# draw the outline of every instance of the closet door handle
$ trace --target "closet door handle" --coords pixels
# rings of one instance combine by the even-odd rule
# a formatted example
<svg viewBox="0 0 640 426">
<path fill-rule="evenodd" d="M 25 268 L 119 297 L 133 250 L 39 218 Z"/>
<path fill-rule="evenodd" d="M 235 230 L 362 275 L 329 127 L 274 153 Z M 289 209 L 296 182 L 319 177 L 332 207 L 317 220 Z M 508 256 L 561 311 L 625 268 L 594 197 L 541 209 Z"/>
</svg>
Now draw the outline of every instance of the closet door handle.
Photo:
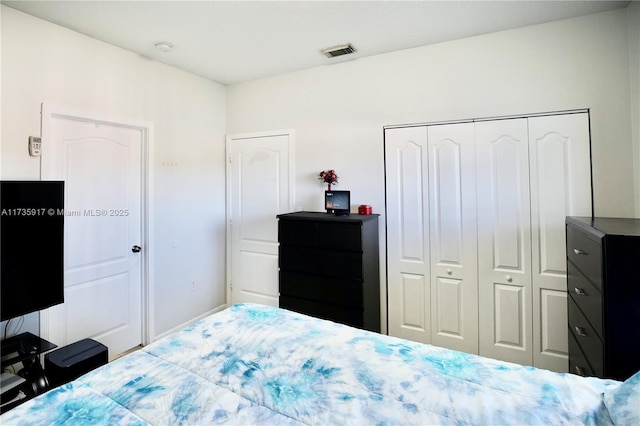
<svg viewBox="0 0 640 426">
<path fill-rule="evenodd" d="M 586 337 L 587 335 L 585 330 L 584 329 L 584 328 L 577 326 L 574 327 L 577 335 L 581 337 Z"/>
<path fill-rule="evenodd" d="M 581 296 L 585 296 L 587 295 L 584 289 L 579 288 L 575 287 L 574 290 L 575 294 Z"/>
<path fill-rule="evenodd" d="M 584 369 L 581 367 L 577 365 L 575 365 L 575 370 L 577 374 L 581 376 L 585 376 Z"/>
<path fill-rule="evenodd" d="M 580 249 L 574 248 L 573 250 L 576 255 L 586 255 L 588 254 L 584 251 Z"/>
</svg>

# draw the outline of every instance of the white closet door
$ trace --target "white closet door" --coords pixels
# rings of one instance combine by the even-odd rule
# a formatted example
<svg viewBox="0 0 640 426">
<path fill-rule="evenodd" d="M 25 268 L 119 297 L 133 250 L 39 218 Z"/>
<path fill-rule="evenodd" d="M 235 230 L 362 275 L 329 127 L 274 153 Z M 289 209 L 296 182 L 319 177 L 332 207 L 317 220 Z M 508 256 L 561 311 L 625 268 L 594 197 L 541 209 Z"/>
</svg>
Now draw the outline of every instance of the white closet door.
<svg viewBox="0 0 640 426">
<path fill-rule="evenodd" d="M 429 170 L 429 179 L 431 290 L 431 344 L 478 354 L 478 311 L 476 199 L 474 123 L 459 124 L 428 126 Z"/>
<path fill-rule="evenodd" d="M 591 216 L 591 186 L 588 113 L 550 116 L 533 117 L 529 119 L 529 138 L 531 205 L 532 244 L 533 314 L 533 350 L 535 366 L 562 372 L 568 371 L 568 338 L 567 327 L 563 326 L 567 321 L 566 264 L 565 237 L 565 217 L 569 215 Z"/>
<path fill-rule="evenodd" d="M 478 230 L 479 316 L 480 338 L 480 354 L 486 356 L 527 365 L 532 365 L 531 239 L 530 222 L 529 168 L 527 119 L 510 119 L 481 122 L 476 123 Z"/>
<path fill-rule="evenodd" d="M 388 303 L 388 334 L 425 343 L 430 343 L 430 318 L 429 314 L 430 298 L 429 241 L 429 211 L 427 190 L 428 186 L 427 139 L 426 127 L 385 129 L 386 192 L 387 197 Z"/>
</svg>

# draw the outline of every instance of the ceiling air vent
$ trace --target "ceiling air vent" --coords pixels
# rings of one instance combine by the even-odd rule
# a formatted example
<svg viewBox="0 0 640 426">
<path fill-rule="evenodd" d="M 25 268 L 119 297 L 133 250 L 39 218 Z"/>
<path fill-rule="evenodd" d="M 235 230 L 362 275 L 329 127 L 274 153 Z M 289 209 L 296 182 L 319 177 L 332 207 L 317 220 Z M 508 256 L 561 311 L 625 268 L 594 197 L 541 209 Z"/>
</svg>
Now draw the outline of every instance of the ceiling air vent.
<svg viewBox="0 0 640 426">
<path fill-rule="evenodd" d="M 341 45 L 325 48 L 320 51 L 329 58 L 355 53 L 356 49 L 350 44 L 343 44 L 345 45 Z"/>
</svg>

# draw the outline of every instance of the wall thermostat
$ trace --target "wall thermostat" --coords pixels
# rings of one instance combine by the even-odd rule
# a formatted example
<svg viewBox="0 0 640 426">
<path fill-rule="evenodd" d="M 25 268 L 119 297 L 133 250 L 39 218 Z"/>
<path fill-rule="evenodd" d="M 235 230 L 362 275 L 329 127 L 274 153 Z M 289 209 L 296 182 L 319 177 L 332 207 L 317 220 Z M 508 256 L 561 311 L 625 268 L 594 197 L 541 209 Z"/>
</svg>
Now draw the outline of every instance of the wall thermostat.
<svg viewBox="0 0 640 426">
<path fill-rule="evenodd" d="M 31 136 L 29 138 L 29 152 L 30 156 L 37 157 L 41 155 L 41 137 Z"/>
</svg>

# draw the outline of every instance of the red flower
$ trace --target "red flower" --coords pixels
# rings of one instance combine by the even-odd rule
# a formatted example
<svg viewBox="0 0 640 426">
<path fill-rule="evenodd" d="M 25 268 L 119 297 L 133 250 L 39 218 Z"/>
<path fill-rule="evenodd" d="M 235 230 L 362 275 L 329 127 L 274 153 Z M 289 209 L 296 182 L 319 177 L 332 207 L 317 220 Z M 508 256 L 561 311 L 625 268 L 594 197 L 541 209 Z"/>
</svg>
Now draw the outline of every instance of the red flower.
<svg viewBox="0 0 640 426">
<path fill-rule="evenodd" d="M 332 170 L 324 171 L 324 170 L 319 173 L 318 179 L 322 182 L 329 184 L 337 184 L 338 182 L 338 176 L 335 172 L 335 170 L 331 169 Z"/>
</svg>

